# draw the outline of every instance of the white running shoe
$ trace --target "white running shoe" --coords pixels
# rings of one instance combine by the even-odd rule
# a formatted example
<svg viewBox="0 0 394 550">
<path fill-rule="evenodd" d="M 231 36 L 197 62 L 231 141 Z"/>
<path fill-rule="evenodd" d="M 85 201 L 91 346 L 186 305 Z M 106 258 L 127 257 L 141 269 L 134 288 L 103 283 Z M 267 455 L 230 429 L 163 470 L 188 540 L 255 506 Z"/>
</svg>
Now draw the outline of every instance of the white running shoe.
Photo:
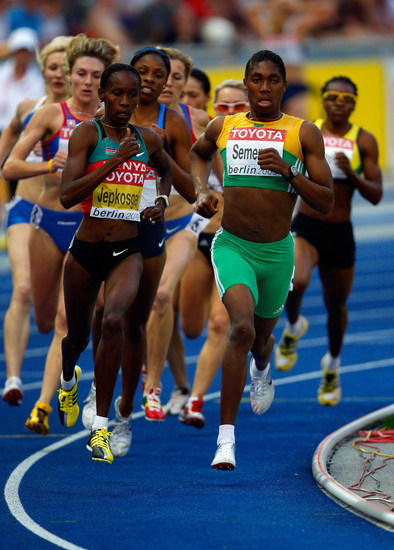
<svg viewBox="0 0 394 550">
<path fill-rule="evenodd" d="M 115 421 L 112 432 L 112 436 L 110 442 L 110 447 L 114 457 L 122 457 L 126 455 L 131 445 L 132 437 L 131 427 L 132 415 L 126 418 L 121 415 L 119 409 L 119 404 L 121 400 L 120 395 L 115 401 Z"/>
<path fill-rule="evenodd" d="M 226 441 L 218 444 L 215 456 L 211 464 L 212 467 L 218 470 L 234 470 L 236 465 L 235 454 L 235 443 L 230 441 Z"/>
<path fill-rule="evenodd" d="M 251 380 L 250 391 L 250 400 L 252 409 L 254 413 L 260 415 L 267 411 L 271 405 L 274 398 L 275 390 L 271 375 L 270 362 L 262 372 L 262 375 L 257 377 L 252 375 L 252 367 L 255 362 L 253 355 L 250 362 L 250 376 Z"/>
<path fill-rule="evenodd" d="M 11 406 L 20 406 L 23 398 L 22 382 L 20 378 L 16 376 L 12 376 L 6 380 L 4 388 L 2 392 L 2 399 L 6 402 Z"/>
<path fill-rule="evenodd" d="M 166 415 L 179 415 L 182 411 L 184 406 L 188 400 L 190 395 L 189 388 L 183 387 L 175 387 L 171 394 L 170 400 L 164 405 L 163 410 Z"/>
<path fill-rule="evenodd" d="M 92 384 L 89 393 L 87 397 L 84 401 L 85 405 L 82 412 L 82 422 L 85 428 L 91 430 L 96 413 L 96 389 Z"/>
</svg>

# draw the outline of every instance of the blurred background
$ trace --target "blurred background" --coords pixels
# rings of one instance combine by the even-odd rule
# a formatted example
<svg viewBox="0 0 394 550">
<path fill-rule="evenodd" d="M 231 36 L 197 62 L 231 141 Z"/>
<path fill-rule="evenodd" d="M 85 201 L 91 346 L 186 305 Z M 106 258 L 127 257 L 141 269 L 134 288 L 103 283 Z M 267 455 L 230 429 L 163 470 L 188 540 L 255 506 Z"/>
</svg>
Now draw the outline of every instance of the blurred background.
<svg viewBox="0 0 394 550">
<path fill-rule="evenodd" d="M 38 33 L 40 47 L 58 35 L 73 35 L 83 31 L 91 36 L 109 38 L 121 47 L 122 61 L 128 62 L 134 51 L 144 45 L 173 45 L 183 50 L 193 58 L 195 66 L 206 71 L 210 77 L 212 90 L 224 78 L 243 78 L 243 70 L 248 57 L 259 49 L 271 49 L 283 56 L 288 72 L 289 91 L 287 99 L 293 103 L 287 109 L 312 121 L 322 114 L 320 103 L 320 88 L 328 78 L 341 74 L 348 76 L 359 86 L 359 100 L 355 114 L 355 121 L 376 136 L 380 147 L 380 163 L 386 177 L 385 185 L 391 185 L 394 173 L 394 125 L 393 102 L 394 64 L 394 0 L 103 0 L 0 0 L 0 56 L 7 59 L 7 37 L 17 27 L 31 27 Z M 208 104 L 208 112 L 212 115 L 212 104 Z"/>
</svg>

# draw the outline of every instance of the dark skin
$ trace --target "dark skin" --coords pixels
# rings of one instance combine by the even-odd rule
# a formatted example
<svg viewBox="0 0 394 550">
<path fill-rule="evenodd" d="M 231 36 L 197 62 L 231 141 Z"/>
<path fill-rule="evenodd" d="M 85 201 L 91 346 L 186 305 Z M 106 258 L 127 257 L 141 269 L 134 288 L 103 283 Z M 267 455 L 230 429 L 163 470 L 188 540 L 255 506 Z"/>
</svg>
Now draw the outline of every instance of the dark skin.
<svg viewBox="0 0 394 550">
<path fill-rule="evenodd" d="M 138 102 L 140 86 L 137 76 L 124 70 L 111 74 L 105 89 L 99 88 L 99 96 L 106 106 L 102 122 L 108 136 L 119 143 L 119 148 L 111 158 L 90 174 L 83 176 L 89 155 L 97 144 L 98 136 L 97 128 L 93 122 L 80 123 L 70 139 L 69 154 L 63 174 L 61 192 L 61 201 L 66 208 L 78 203 L 101 183 L 116 167 L 139 153 L 140 147 L 137 134 L 129 127 L 125 128 Z M 97 392 L 97 414 L 107 418 L 123 352 L 124 333 L 127 329 L 127 319 L 137 293 L 142 272 L 142 258 L 140 253 L 135 253 L 123 260 L 110 271 L 104 282 L 104 306 L 100 337 L 95 356 L 95 369 Z M 65 266 L 64 283 L 67 318 L 69 331 L 63 342 L 63 375 L 65 380 L 71 380 L 77 359 L 88 343 L 94 309 L 101 283 L 91 275 L 69 254 Z M 109 219 L 97 219 L 85 214 L 76 235 L 81 241 L 94 242 L 106 241 L 114 242 L 138 236 L 137 222 Z M 144 128 L 138 128 L 150 156 L 154 161 L 161 178 L 161 194 L 169 194 L 172 180 L 171 168 L 162 148 L 161 140 L 154 131 Z M 163 222 L 164 200 L 159 200 L 156 206 L 146 208 L 140 216 L 158 224 Z"/>
<path fill-rule="evenodd" d="M 228 187 L 224 189 L 225 206 L 222 222 L 224 228 L 241 238 L 255 242 L 269 242 L 282 239 L 289 232 L 291 217 L 296 200 L 296 195 L 287 193 L 279 193 L 273 190 L 239 187 Z M 327 214 L 332 208 L 332 184 L 329 169 L 324 159 L 324 146 L 320 132 L 312 123 L 304 122 L 301 127 L 300 136 L 305 161 L 309 174 L 313 174 L 310 179 L 300 174 L 292 180 L 292 185 L 305 201 L 323 214 Z M 210 160 L 216 148 L 216 141 L 223 126 L 224 117 L 217 117 L 208 126 L 206 131 L 193 147 L 191 153 L 196 172 L 192 173 L 200 193 L 197 199 L 197 212 L 210 218 L 216 211 L 216 198 L 207 191 L 199 168 L 203 163 Z M 281 85 L 276 82 L 280 75 L 275 75 L 274 84 L 265 84 L 261 75 L 249 76 L 249 98 L 256 103 L 251 109 L 250 116 L 256 121 L 273 121 L 281 118 L 278 100 L 283 92 L 283 80 L 280 76 Z M 287 177 L 290 173 L 290 165 L 282 159 L 276 149 L 268 148 L 260 151 L 257 161 L 261 168 L 271 170 Z M 264 114 L 264 109 L 269 109 L 270 113 Z M 267 73 L 267 82 L 272 79 Z M 272 211 L 277 212 L 273 218 Z M 235 210 L 237 215 L 232 215 Z"/>
<path fill-rule="evenodd" d="M 171 108 L 167 108 L 166 119 L 166 127 L 165 131 L 157 126 L 160 108 L 158 98 L 164 87 L 168 76 L 168 71 L 161 56 L 154 53 L 149 53 L 139 58 L 134 66 L 139 72 L 142 80 L 142 84 L 139 107 L 134 111 L 131 122 L 155 130 L 160 136 L 164 143 L 164 137 L 166 137 L 169 149 L 169 157 L 173 173 L 173 183 L 178 192 L 190 203 L 195 202 L 195 194 L 190 175 L 190 163 L 189 152 L 192 145 L 190 131 L 184 117 Z"/>
<path fill-rule="evenodd" d="M 169 157 L 173 173 L 173 185 L 181 196 L 170 197 L 170 206 L 166 212 L 166 218 L 176 217 L 178 210 L 177 206 L 173 204 L 174 200 L 191 203 L 195 202 L 195 194 L 190 175 L 190 159 L 189 155 L 191 144 L 190 131 L 184 117 L 171 108 L 167 108 L 165 130 L 157 125 L 160 109 L 158 98 L 165 86 L 168 76 L 168 70 L 161 56 L 153 52 L 143 55 L 135 62 L 134 66 L 139 72 L 142 80 L 142 84 L 139 105 L 132 115 L 131 122 L 154 130 L 161 137 L 163 144 L 166 138 L 169 150 Z M 137 298 L 138 304 L 138 317 L 133 317 L 140 320 L 139 329 L 145 339 L 146 326 L 157 291 L 166 260 L 166 253 L 144 260 L 144 275 Z M 139 380 L 136 365 L 141 365 L 145 359 L 146 347 L 131 345 L 125 351 L 122 363 L 122 398 L 119 404 L 119 410 L 123 416 L 128 416 L 133 409 L 133 397 Z M 189 211 L 191 207 L 186 203 L 186 207 Z"/>
<path fill-rule="evenodd" d="M 354 266 L 343 269 L 339 269 L 319 264 L 319 254 L 316 248 L 303 238 L 295 237 L 295 277 L 293 283 L 294 287 L 286 302 L 286 312 L 290 323 L 295 323 L 300 315 L 303 296 L 311 279 L 313 268 L 318 265 L 325 305 L 328 313 L 327 322 L 330 354 L 334 357 L 339 356 L 347 326 L 347 307 L 346 303 L 351 291 L 355 270 Z M 352 199 L 356 189 L 366 200 L 375 205 L 382 199 L 382 176 L 378 161 L 378 148 L 375 136 L 361 128 L 357 140 L 361 157 L 363 174 L 359 174 L 354 171 L 347 156 L 341 152 L 336 153 L 335 163 L 345 174 L 347 178 L 334 180 L 334 191 L 335 199 L 334 208 L 328 216 L 324 216 L 312 209 L 304 201 L 300 202 L 299 211 L 308 216 L 334 223 L 349 222 L 351 218 Z M 351 127 L 350 117 L 354 111 L 357 104 L 353 101 L 341 101 L 333 95 L 331 99 L 324 99 L 323 104 L 326 114 L 322 128 L 323 134 L 344 137 Z M 333 81 L 327 86 L 327 91 L 350 93 L 355 93 L 352 85 L 340 81 Z"/>
<path fill-rule="evenodd" d="M 183 198 L 190 203 L 195 202 L 195 194 L 190 175 L 190 159 L 189 155 L 191 144 L 190 132 L 184 117 L 169 107 L 166 112 L 166 129 L 162 129 L 157 125 L 160 109 L 158 98 L 165 86 L 168 75 L 168 70 L 161 56 L 153 52 L 145 54 L 138 59 L 134 66 L 138 70 L 142 81 L 140 97 L 138 107 L 133 113 L 130 120 L 131 123 L 155 131 L 162 141 L 167 140 L 170 154 L 166 156 L 171 165 L 173 176 L 173 185 Z M 145 337 L 146 331 L 146 326 L 166 260 L 166 251 L 159 255 L 151 258 L 144 259 L 143 263 L 144 275 L 140 283 L 140 287 L 132 308 L 128 313 L 127 334 L 125 339 L 122 363 L 122 398 L 119 404 L 119 408 L 121 415 L 127 418 L 134 408 L 134 397 L 139 381 L 141 368 L 145 359 L 146 349 Z M 99 298 L 96 308 L 93 326 L 93 347 L 95 351 L 99 336 L 99 329 L 102 312 L 102 302 Z"/>
<path fill-rule="evenodd" d="M 279 318 L 263 318 L 254 314 L 255 302 L 247 285 L 238 284 L 229 288 L 222 298 L 230 317 L 230 336 L 223 355 L 222 372 L 220 424 L 234 424 L 247 377 L 247 358 L 250 350 L 253 354 L 258 369 L 263 370 L 268 364 L 274 345 L 273 330 Z M 231 233 L 245 240 L 261 243 L 279 241 L 288 235 L 296 198 L 295 194 L 248 187 L 225 187 L 222 226 Z M 309 176 L 297 175 L 292 181 L 293 187 L 309 205 L 324 214 L 329 213 L 333 205 L 332 176 L 324 155 L 324 145 L 321 133 L 314 124 L 304 121 L 301 126 L 299 136 L 305 163 Z M 270 61 L 264 61 L 254 65 L 246 76 L 244 82 L 249 97 L 251 124 L 278 121 L 282 118 L 280 106 L 286 83 L 278 67 Z M 216 117 L 208 126 L 205 132 L 193 146 L 191 151 L 192 167 L 192 177 L 197 193 L 197 213 L 209 217 L 216 213 L 217 198 L 208 191 L 205 181 L 205 170 L 217 149 L 216 142 L 223 127 L 224 117 Z M 261 168 L 268 169 L 286 177 L 290 176 L 290 166 L 279 154 L 276 149 L 268 148 L 259 151 L 258 162 Z"/>
</svg>

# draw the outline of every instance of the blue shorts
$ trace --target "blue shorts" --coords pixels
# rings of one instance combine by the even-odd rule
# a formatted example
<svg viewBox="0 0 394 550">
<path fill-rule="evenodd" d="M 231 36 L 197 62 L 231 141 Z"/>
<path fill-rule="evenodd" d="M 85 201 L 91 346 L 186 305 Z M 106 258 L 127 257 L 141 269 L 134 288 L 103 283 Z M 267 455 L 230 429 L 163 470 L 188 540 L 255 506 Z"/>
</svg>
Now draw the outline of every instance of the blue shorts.
<svg viewBox="0 0 394 550">
<path fill-rule="evenodd" d="M 79 226 L 83 216 L 82 212 L 60 212 L 44 208 L 38 204 L 35 204 L 31 213 L 30 223 L 37 229 L 41 228 L 46 231 L 63 254 L 66 254 L 75 233 Z"/>
<path fill-rule="evenodd" d="M 11 225 L 24 223 L 29 224 L 32 210 L 35 204 L 19 196 L 15 195 L 9 203 L 8 202 L 7 209 L 8 214 L 7 223 L 7 227 L 10 227 Z"/>
<path fill-rule="evenodd" d="M 165 233 L 165 224 L 153 225 L 143 218 L 138 224 L 138 235 L 140 240 L 141 252 L 143 259 L 147 259 L 159 256 L 165 251 L 165 242 L 166 238 Z"/>
<path fill-rule="evenodd" d="M 192 218 L 193 214 L 192 212 L 186 216 L 170 220 L 166 220 L 165 223 L 166 241 L 170 238 L 175 234 L 185 228 L 189 223 Z"/>
</svg>

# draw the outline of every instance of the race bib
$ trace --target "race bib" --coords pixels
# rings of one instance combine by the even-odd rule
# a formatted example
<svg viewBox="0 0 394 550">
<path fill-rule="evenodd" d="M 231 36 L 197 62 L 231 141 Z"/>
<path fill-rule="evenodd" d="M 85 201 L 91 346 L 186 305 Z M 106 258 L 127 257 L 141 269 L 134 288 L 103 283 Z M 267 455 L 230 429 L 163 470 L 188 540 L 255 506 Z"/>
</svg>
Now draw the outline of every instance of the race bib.
<svg viewBox="0 0 394 550">
<path fill-rule="evenodd" d="M 283 157 L 284 143 L 286 134 L 286 130 L 256 127 L 248 128 L 235 128 L 231 130 L 226 146 L 227 174 L 230 176 L 244 175 L 251 176 L 259 176 L 282 177 L 278 173 L 267 170 L 262 170 L 258 164 L 258 154 L 261 149 L 272 148 L 276 149 L 281 157 Z"/>
<path fill-rule="evenodd" d="M 335 158 L 337 152 L 341 152 L 345 154 L 351 163 L 354 151 L 354 141 L 343 137 L 331 136 L 323 135 L 325 147 L 325 156 L 328 163 L 330 167 L 332 173 L 333 179 L 346 179 L 347 177 L 343 171 L 336 165 Z"/>
<path fill-rule="evenodd" d="M 90 217 L 121 219 L 129 221 L 140 221 L 139 207 L 147 168 L 145 163 L 133 161 L 131 160 L 120 165 L 112 172 L 107 177 L 93 192 L 92 201 L 92 207 L 90 213 Z"/>
</svg>

